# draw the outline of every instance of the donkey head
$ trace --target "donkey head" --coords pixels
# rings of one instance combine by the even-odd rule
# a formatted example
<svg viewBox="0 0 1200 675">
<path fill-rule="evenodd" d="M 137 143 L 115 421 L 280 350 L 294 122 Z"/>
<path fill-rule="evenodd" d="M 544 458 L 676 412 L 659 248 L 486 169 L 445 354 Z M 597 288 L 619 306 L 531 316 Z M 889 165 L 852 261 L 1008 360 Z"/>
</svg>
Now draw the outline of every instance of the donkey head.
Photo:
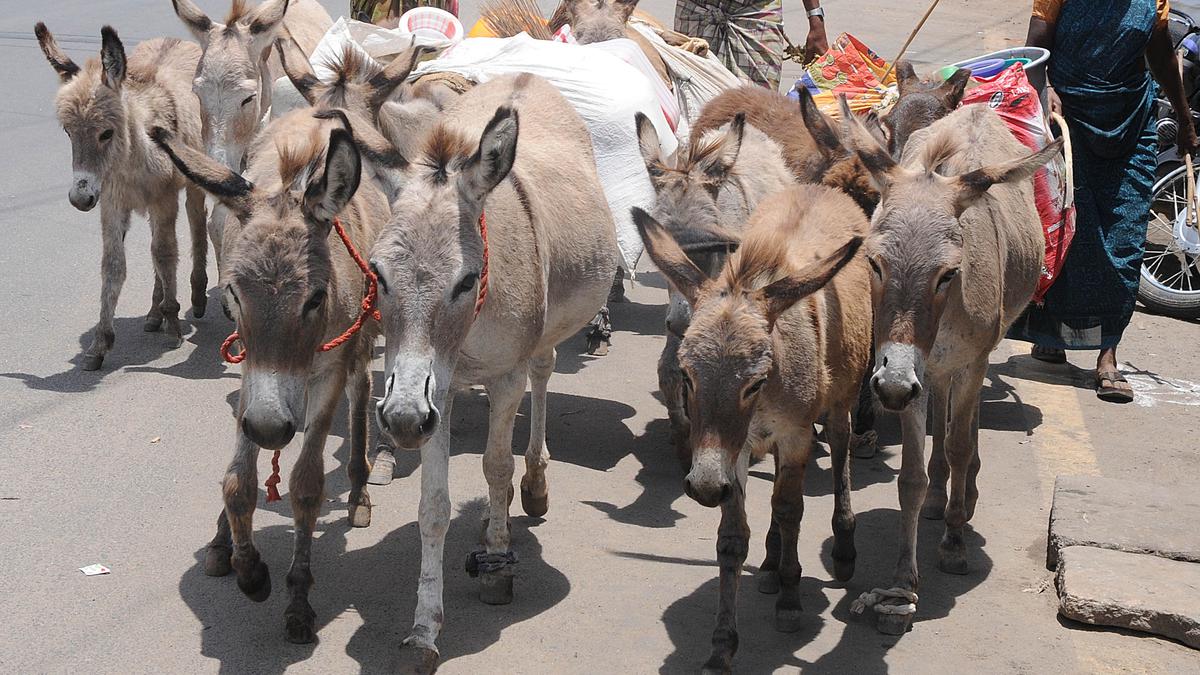
<svg viewBox="0 0 1200 675">
<path fill-rule="evenodd" d="M 868 215 L 873 212 L 879 200 L 879 194 L 872 182 L 868 172 L 860 160 L 843 142 L 830 120 L 819 108 L 806 87 L 800 87 L 799 92 L 799 106 L 802 120 L 814 143 L 821 159 L 823 168 L 813 180 L 819 179 L 821 184 L 841 190 L 851 197 Z"/>
<path fill-rule="evenodd" d="M 636 207 L 632 214 L 654 263 L 692 307 L 692 319 L 679 348 L 678 354 L 693 451 L 691 468 L 685 479 L 685 493 L 704 506 L 715 507 L 741 489 L 738 468 L 760 393 L 779 387 L 772 333 L 777 319 L 799 300 L 821 289 L 856 254 L 862 239 L 856 236 L 838 250 L 796 271 L 789 262 L 789 240 L 772 229 L 750 233 L 719 277 L 713 280 L 691 260 L 667 228 Z"/>
<path fill-rule="evenodd" d="M 257 7 L 248 8 L 244 0 L 235 0 L 223 24 L 214 22 L 198 8 L 192 0 L 172 0 L 175 12 L 196 38 L 203 50 L 193 81 L 193 89 L 201 104 L 207 153 L 232 170 L 240 170 L 245 151 L 257 132 L 264 113 L 270 105 L 271 82 L 265 80 L 268 76 L 266 61 L 271 46 L 281 28 L 289 0 L 267 0 Z"/>
<path fill-rule="evenodd" d="M 126 75 L 126 58 L 122 43 L 113 28 L 106 26 L 101 29 L 102 43 L 99 62 L 91 60 L 81 69 L 60 48 L 43 22 L 35 25 L 35 34 L 48 61 L 59 75 L 62 83 L 56 98 L 56 111 L 58 119 L 71 141 L 73 176 L 69 196 L 70 203 L 81 211 L 89 211 L 98 203 L 105 177 L 132 149 L 126 110 L 122 97 L 122 88 Z"/>
<path fill-rule="evenodd" d="M 336 292 L 328 242 L 333 219 L 354 196 L 360 180 L 360 157 L 349 131 L 341 127 L 332 128 L 326 144 L 320 134 L 324 127 L 316 124 L 306 146 L 280 149 L 279 188 L 260 188 L 209 157 L 178 142 L 158 128 L 151 137 L 169 155 L 182 174 L 219 200 L 243 225 L 235 240 L 225 244 L 229 262 L 224 290 L 225 300 L 234 317 L 246 356 L 243 368 L 239 420 L 246 437 L 262 447 L 274 450 L 285 446 L 304 421 L 308 383 L 315 355 L 325 333 L 330 313 L 327 298 Z"/>
<path fill-rule="evenodd" d="M 436 125 L 426 137 L 419 158 L 405 166 L 392 202 L 393 216 L 372 249 L 371 264 L 379 278 L 380 299 L 386 343 L 386 392 L 376 408 L 380 427 L 399 447 L 418 448 L 435 432 L 445 408 L 459 351 L 472 325 L 484 267 L 484 246 L 479 223 L 487 195 L 508 176 L 516 157 L 519 128 L 517 111 L 509 107 L 500 107 L 485 128 L 477 145 L 447 126 Z"/>
<path fill-rule="evenodd" d="M 736 246 L 738 237 L 727 232 L 718 196 L 730 177 L 738 158 L 745 132 L 745 114 L 738 114 L 722 133 L 715 132 L 702 139 L 696 139 L 673 168 L 661 156 L 661 146 L 652 122 L 638 112 L 635 118 L 640 148 L 656 194 L 653 218 L 666 228 L 695 265 L 714 277 L 730 250 Z M 683 335 L 690 319 L 690 307 L 681 294 L 672 289 L 667 316 L 667 328 L 677 335 Z"/>
<path fill-rule="evenodd" d="M 900 412 L 921 395 L 924 387 L 924 365 L 934 345 L 944 309 L 953 299 L 961 297 L 964 280 L 960 272 L 964 263 L 963 225 L 960 219 L 964 211 L 984 197 L 993 185 L 1026 180 L 1061 149 L 1061 143 L 1056 141 L 1037 153 L 949 177 L 939 172 L 962 151 L 964 142 L 952 128 L 941 129 L 927 139 L 919 154 L 901 165 L 851 115 L 843 100 L 847 138 L 872 175 L 883 196 L 873 219 L 872 232 L 867 244 L 867 256 L 873 270 L 872 281 L 877 369 L 872 378 L 872 388 L 887 409 Z"/>
<path fill-rule="evenodd" d="M 639 0 L 565 0 L 556 14 L 562 22 L 570 25 L 572 33 L 579 43 L 588 44 L 626 37 L 625 26 L 628 19 L 636 8 Z"/>
<path fill-rule="evenodd" d="M 949 79 L 939 83 L 922 82 L 908 61 L 900 61 L 896 65 L 900 98 L 892 109 L 880 119 L 888 133 L 888 149 L 894 157 L 899 158 L 908 139 L 914 131 L 924 128 L 953 111 L 961 101 L 970 77 L 970 71 L 959 69 Z"/>
<path fill-rule="evenodd" d="M 276 39 L 275 45 L 287 76 L 298 91 L 311 105 L 321 108 L 340 108 L 369 120 L 376 120 L 381 107 L 405 81 L 421 57 L 434 51 L 427 46 L 415 45 L 405 53 L 398 56 L 386 67 L 380 65 L 359 48 L 347 44 L 340 57 L 325 65 L 333 74 L 332 80 L 327 82 L 319 80 L 303 51 L 291 36 Z"/>
</svg>

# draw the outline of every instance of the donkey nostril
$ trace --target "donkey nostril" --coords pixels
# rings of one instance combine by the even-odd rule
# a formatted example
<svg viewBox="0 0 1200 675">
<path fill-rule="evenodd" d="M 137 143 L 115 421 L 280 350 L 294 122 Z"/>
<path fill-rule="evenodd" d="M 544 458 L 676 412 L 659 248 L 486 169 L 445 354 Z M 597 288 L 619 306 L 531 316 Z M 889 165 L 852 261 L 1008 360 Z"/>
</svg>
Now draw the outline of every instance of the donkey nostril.
<svg viewBox="0 0 1200 675">
<path fill-rule="evenodd" d="M 434 410 L 430 412 L 422 423 L 421 428 L 422 433 L 427 434 L 432 432 L 437 423 L 437 414 Z"/>
<path fill-rule="evenodd" d="M 732 487 L 730 484 L 722 485 L 721 490 L 720 501 L 723 502 L 727 500 L 731 495 L 732 491 Z"/>
<path fill-rule="evenodd" d="M 882 359 L 882 366 L 886 367 L 888 364 L 888 358 L 885 354 Z"/>
<path fill-rule="evenodd" d="M 915 398 L 919 396 L 922 390 L 921 386 L 918 382 L 914 382 L 911 387 L 911 397 Z"/>
</svg>

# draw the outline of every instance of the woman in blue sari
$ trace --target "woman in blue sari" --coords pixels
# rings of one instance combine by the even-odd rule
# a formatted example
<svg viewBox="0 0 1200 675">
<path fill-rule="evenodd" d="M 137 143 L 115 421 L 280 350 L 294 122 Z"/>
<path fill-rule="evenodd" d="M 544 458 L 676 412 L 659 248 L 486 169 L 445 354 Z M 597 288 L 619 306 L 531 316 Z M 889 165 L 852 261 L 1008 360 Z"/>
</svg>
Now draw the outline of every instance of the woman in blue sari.
<svg viewBox="0 0 1200 675">
<path fill-rule="evenodd" d="M 1117 402 L 1132 401 L 1132 389 L 1117 367 L 1116 350 L 1134 310 L 1155 175 L 1157 142 L 1153 109 L 1157 80 L 1178 115 L 1180 152 L 1195 152 L 1197 141 L 1167 26 L 1168 0 L 1035 0 L 1027 44 L 1051 50 L 1048 70 L 1050 107 L 1067 118 L 1073 140 L 1077 231 L 1063 269 L 1041 306 L 1032 306 L 1014 327 L 1011 335 L 1034 343 L 1033 357 L 1052 363 L 1065 363 L 1065 349 L 1100 349 L 1096 370 L 1096 392 L 1101 399 Z"/>
</svg>

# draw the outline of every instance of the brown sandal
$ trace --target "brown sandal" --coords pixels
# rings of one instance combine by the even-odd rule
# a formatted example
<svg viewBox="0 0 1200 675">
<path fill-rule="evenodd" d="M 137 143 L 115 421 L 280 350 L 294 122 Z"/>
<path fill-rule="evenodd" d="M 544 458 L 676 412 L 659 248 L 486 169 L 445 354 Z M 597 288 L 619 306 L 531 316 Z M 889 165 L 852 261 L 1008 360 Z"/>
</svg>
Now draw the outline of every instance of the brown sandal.
<svg viewBox="0 0 1200 675">
<path fill-rule="evenodd" d="M 1114 403 L 1131 403 L 1134 399 L 1134 392 L 1126 379 L 1118 370 L 1096 372 L 1096 392 L 1099 399 Z"/>
<path fill-rule="evenodd" d="M 1065 351 L 1060 349 L 1043 347 L 1034 344 L 1031 350 L 1031 357 L 1042 362 L 1053 364 L 1063 364 L 1067 362 Z"/>
</svg>

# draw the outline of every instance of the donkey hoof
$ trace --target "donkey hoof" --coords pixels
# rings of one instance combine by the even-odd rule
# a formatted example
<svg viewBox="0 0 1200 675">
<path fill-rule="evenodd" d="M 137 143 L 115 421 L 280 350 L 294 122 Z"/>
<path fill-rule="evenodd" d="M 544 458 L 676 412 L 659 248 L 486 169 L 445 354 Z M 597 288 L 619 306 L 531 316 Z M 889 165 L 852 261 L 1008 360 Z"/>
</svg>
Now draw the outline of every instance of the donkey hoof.
<svg viewBox="0 0 1200 675">
<path fill-rule="evenodd" d="M 287 641 L 294 644 L 309 644 L 316 641 L 315 622 L 315 613 L 306 602 L 297 603 L 293 602 L 285 613 L 285 633 Z"/>
<path fill-rule="evenodd" d="M 732 657 L 728 658 L 715 654 L 708 659 L 701 670 L 701 675 L 730 675 L 732 671 L 730 662 Z"/>
<path fill-rule="evenodd" d="M 548 511 L 548 491 L 539 497 L 535 495 L 522 484 L 521 491 L 521 497 L 522 507 L 525 514 L 531 517 L 539 518 L 545 515 Z"/>
<path fill-rule="evenodd" d="M 392 451 L 385 446 L 380 448 L 373 461 L 370 472 L 368 476 L 367 483 L 371 485 L 387 485 L 391 483 L 393 479 L 396 462 Z"/>
<path fill-rule="evenodd" d="M 836 581 L 843 582 L 850 580 L 853 576 L 855 571 L 855 558 L 852 557 L 848 559 L 842 559 L 834 558 L 833 563 L 833 576 Z"/>
<path fill-rule="evenodd" d="M 589 337 L 587 347 L 587 353 L 590 355 L 600 357 L 607 356 L 610 346 L 609 340 Z"/>
<path fill-rule="evenodd" d="M 349 520 L 351 527 L 358 528 L 364 528 L 369 526 L 371 521 L 371 504 L 366 504 L 356 505 L 352 504 L 349 508 Z"/>
<path fill-rule="evenodd" d="M 97 371 L 102 367 L 105 356 L 102 354 L 85 354 L 80 365 L 81 369 L 85 371 Z"/>
<path fill-rule="evenodd" d="M 247 579 L 245 579 L 239 574 L 237 581 L 239 589 L 250 599 L 255 602 L 263 602 L 271 595 L 271 581 L 268 566 L 259 559 L 255 564 Z"/>
<path fill-rule="evenodd" d="M 939 554 L 938 568 L 945 573 L 957 575 L 967 575 L 970 571 L 968 562 L 964 553 L 958 552 L 951 552 L 943 550 Z"/>
<path fill-rule="evenodd" d="M 231 548 L 227 546 L 210 545 L 207 549 L 204 564 L 204 572 L 206 576 L 215 577 L 220 577 L 228 575 L 231 571 Z"/>
<path fill-rule="evenodd" d="M 198 288 L 192 291 L 191 303 L 192 313 L 194 318 L 201 318 L 205 315 L 207 306 L 208 299 L 206 290 L 207 282 L 205 281 L 202 288 Z"/>
<path fill-rule="evenodd" d="M 899 636 L 905 634 L 911 627 L 914 614 L 879 614 L 877 617 L 877 629 L 880 634 Z"/>
<path fill-rule="evenodd" d="M 430 675 L 438 669 L 440 655 L 437 650 L 421 645 L 405 641 L 401 648 L 399 661 L 395 670 L 400 673 L 418 675 Z"/>
<path fill-rule="evenodd" d="M 143 328 L 144 332 L 156 332 L 160 330 L 163 324 L 163 317 L 160 315 L 148 315 L 144 321 Z"/>
<path fill-rule="evenodd" d="M 876 432 L 872 430 L 855 437 L 852 444 L 852 454 L 855 459 L 871 459 L 877 454 L 877 436 Z"/>
<path fill-rule="evenodd" d="M 777 607 L 775 611 L 775 628 L 777 632 L 788 633 L 794 633 L 799 631 L 803 627 L 804 617 L 802 609 L 798 607 L 791 607 L 787 608 Z"/>
<path fill-rule="evenodd" d="M 779 593 L 781 585 L 779 575 L 776 570 L 761 570 L 756 574 L 757 588 L 759 593 L 771 595 Z"/>
<path fill-rule="evenodd" d="M 480 590 L 480 599 L 484 604 L 493 605 L 503 605 L 510 604 L 513 600 L 513 577 L 511 573 L 497 572 L 493 573 L 483 573 L 479 574 Z"/>
<path fill-rule="evenodd" d="M 947 503 L 947 498 L 945 494 L 935 493 L 931 491 L 926 497 L 921 510 L 921 516 L 926 519 L 931 520 L 943 520 Z"/>
</svg>

